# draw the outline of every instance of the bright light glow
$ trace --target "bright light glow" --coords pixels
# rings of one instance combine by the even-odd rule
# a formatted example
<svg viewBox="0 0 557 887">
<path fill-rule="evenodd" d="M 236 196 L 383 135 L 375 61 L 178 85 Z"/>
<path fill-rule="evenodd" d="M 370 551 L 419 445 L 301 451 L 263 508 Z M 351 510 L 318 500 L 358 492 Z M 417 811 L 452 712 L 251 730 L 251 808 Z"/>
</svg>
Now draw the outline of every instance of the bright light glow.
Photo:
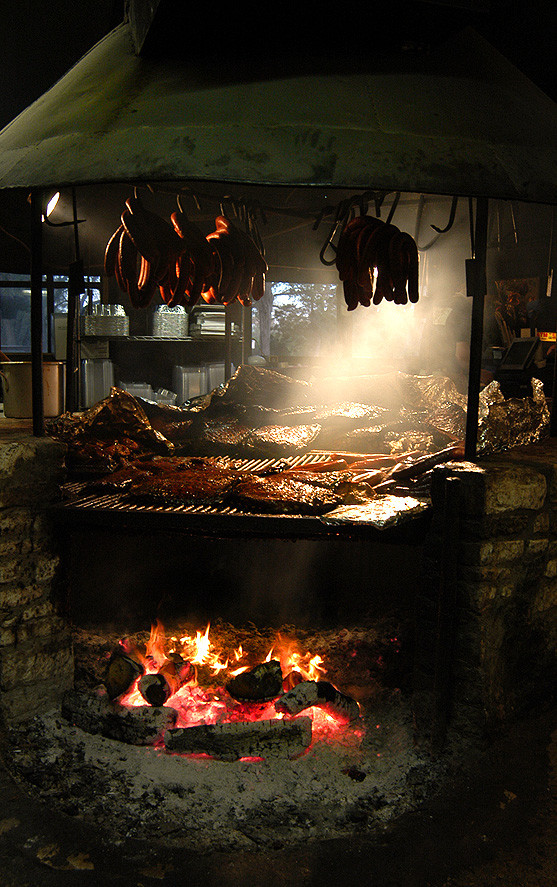
<svg viewBox="0 0 557 887">
<path fill-rule="evenodd" d="M 47 205 L 46 212 L 46 216 L 49 217 L 56 206 L 59 200 L 60 196 L 60 192 L 56 192 L 49 201 Z"/>
<path fill-rule="evenodd" d="M 42 221 L 44 222 L 46 217 L 47 219 L 51 214 L 55 208 L 59 200 L 60 196 L 60 192 L 56 192 L 51 198 L 48 202 L 46 209 L 46 213 L 42 217 Z"/>
</svg>

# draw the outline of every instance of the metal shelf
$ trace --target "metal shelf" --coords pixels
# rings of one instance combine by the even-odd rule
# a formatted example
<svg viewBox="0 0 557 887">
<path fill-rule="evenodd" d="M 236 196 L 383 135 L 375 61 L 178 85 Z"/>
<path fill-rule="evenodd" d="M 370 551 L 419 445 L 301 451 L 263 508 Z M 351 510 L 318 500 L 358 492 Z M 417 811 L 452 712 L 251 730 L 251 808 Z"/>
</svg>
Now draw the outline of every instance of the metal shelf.
<svg viewBox="0 0 557 887">
<path fill-rule="evenodd" d="M 186 343 L 210 341 L 211 342 L 225 342 L 225 336 L 220 334 L 216 335 L 211 335 L 191 336 L 176 338 L 172 337 L 138 336 L 102 335 L 93 335 L 89 334 L 80 336 L 81 340 L 107 340 L 121 342 L 141 342 L 145 343 L 158 342 Z M 230 339 L 240 344 L 242 341 L 242 336 L 232 335 Z"/>
</svg>

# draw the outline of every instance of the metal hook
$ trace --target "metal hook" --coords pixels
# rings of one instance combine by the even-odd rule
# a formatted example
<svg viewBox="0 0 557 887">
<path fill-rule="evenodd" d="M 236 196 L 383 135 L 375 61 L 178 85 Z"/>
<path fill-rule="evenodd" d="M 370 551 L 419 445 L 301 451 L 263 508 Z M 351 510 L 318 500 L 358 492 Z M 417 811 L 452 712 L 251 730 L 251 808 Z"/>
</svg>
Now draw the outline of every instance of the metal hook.
<svg viewBox="0 0 557 887">
<path fill-rule="evenodd" d="M 448 222 L 445 228 L 440 228 L 434 224 L 430 226 L 434 230 L 440 234 L 447 233 L 451 228 L 454 222 L 458 201 L 458 196 L 454 196 L 452 200 L 451 208 Z"/>
<path fill-rule="evenodd" d="M 474 211 L 473 198 L 469 196 L 468 200 L 469 216 L 469 227 L 471 250 L 471 256 L 474 257 L 475 255 L 475 240 Z"/>
<path fill-rule="evenodd" d="M 396 192 L 395 197 L 391 206 L 388 216 L 386 220 L 386 224 L 390 224 L 391 222 L 399 202 L 401 196 L 401 192 Z"/>
<path fill-rule="evenodd" d="M 386 192 L 381 195 L 374 194 L 375 212 L 377 218 L 381 219 L 381 208 L 386 195 Z"/>
<path fill-rule="evenodd" d="M 335 214 L 328 236 L 321 249 L 319 256 L 322 263 L 327 266 L 332 266 L 336 261 L 336 248 L 332 242 L 340 226 L 344 226 L 350 215 L 353 201 L 356 198 L 348 198 L 338 203 Z M 335 253 L 335 258 L 331 260 L 325 259 L 325 254 L 329 246 Z"/>
<path fill-rule="evenodd" d="M 202 211 L 201 210 L 201 206 L 197 196 L 191 188 L 184 186 L 181 191 L 176 197 L 178 206 L 181 212 L 185 212 L 183 209 L 181 201 L 182 195 L 184 193 L 191 197 L 193 201 L 198 212 Z"/>
</svg>

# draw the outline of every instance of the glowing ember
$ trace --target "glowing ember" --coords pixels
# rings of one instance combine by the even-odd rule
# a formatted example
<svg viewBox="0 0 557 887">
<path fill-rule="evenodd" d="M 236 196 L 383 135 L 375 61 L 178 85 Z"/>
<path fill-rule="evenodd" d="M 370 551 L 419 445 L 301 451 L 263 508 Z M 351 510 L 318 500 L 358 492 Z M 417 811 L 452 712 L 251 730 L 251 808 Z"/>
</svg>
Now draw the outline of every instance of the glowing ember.
<svg viewBox="0 0 557 887">
<path fill-rule="evenodd" d="M 296 642 L 279 634 L 273 645 L 264 658 L 254 658 L 240 645 L 230 652 L 217 649 L 210 636 L 210 623 L 203 632 L 198 630 L 195 634 L 166 638 L 163 625 L 157 621 L 153 626 L 144 650 L 126 641 L 120 641 L 124 651 L 142 665 L 145 675 L 166 675 L 169 671 L 168 666 L 176 662 L 181 664 L 176 672 L 184 681 L 176 679 L 177 689 L 171 684 L 170 694 L 164 705 L 174 708 L 178 714 L 176 726 L 181 727 L 283 718 L 283 714 L 275 710 L 274 700 L 259 702 L 245 702 L 232 698 L 225 688 L 229 680 L 263 662 L 279 661 L 284 680 L 283 685 L 285 691 L 302 681 L 320 681 L 327 672 L 321 655 L 300 651 Z M 316 705 L 303 712 L 312 718 L 314 738 L 324 739 L 346 729 L 346 723 Z M 120 700 L 122 704 L 134 706 L 145 705 L 146 700 L 139 690 L 139 677 L 130 689 Z M 361 730 L 352 730 L 354 737 L 361 736 Z"/>
</svg>

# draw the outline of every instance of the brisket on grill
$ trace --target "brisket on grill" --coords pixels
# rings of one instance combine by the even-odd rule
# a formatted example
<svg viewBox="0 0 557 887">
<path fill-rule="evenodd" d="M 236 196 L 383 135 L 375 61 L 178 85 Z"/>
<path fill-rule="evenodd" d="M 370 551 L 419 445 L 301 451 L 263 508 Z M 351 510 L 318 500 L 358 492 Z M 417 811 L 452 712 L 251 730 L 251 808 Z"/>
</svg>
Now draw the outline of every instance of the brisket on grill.
<svg viewBox="0 0 557 887">
<path fill-rule="evenodd" d="M 127 494 L 130 499 L 165 504 L 186 504 L 197 505 L 222 503 L 244 474 L 238 470 L 205 465 L 159 475 L 152 475 L 132 484 Z"/>
<path fill-rule="evenodd" d="M 231 494 L 231 498 L 234 504 L 241 509 L 263 513 L 296 514 L 313 515 L 322 514 L 338 506 L 343 500 L 342 496 L 332 490 L 313 484 L 306 483 L 281 474 L 262 476 L 250 476 L 237 482 Z"/>
<path fill-rule="evenodd" d="M 342 498 L 343 504 L 355 504 L 368 501 L 374 497 L 373 486 L 385 479 L 385 472 L 379 471 L 375 472 L 374 484 L 369 481 L 355 481 L 353 472 L 347 471 L 324 471 L 320 472 L 298 469 L 287 472 L 287 476 L 293 479 L 297 482 L 327 490 Z"/>
<path fill-rule="evenodd" d="M 140 458 L 129 464 L 105 476 L 91 480 L 87 485 L 88 489 L 98 492 L 124 492 L 154 477 L 163 477 L 174 476 L 186 470 L 203 470 L 208 467 L 224 469 L 234 467 L 234 462 L 227 457 L 214 458 L 201 456 L 183 457 L 176 456 L 170 457 L 154 456 Z"/>
<path fill-rule="evenodd" d="M 237 453 L 245 439 L 252 429 L 235 418 L 226 418 L 209 418 L 201 424 L 187 442 L 188 451 L 204 454 Z M 184 449 L 185 441 L 182 449 Z"/>
</svg>

